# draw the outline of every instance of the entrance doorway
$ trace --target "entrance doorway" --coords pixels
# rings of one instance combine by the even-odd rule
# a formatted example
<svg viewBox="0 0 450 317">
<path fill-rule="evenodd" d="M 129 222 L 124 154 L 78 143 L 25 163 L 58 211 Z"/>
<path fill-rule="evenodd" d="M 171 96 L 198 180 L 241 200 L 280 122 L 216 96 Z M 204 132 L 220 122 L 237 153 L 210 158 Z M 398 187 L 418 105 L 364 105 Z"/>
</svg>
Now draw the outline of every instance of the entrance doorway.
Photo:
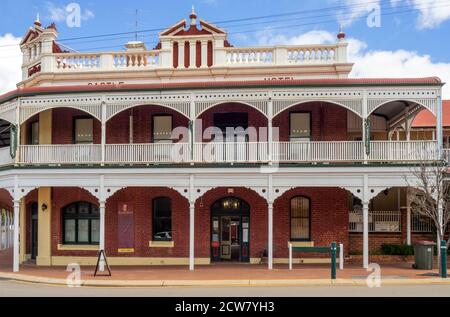
<svg viewBox="0 0 450 317">
<path fill-rule="evenodd" d="M 38 255 L 38 205 L 35 201 L 35 203 L 32 203 L 31 208 L 31 259 L 35 261 Z"/>
<path fill-rule="evenodd" d="M 211 212 L 212 214 L 211 227 L 212 229 L 211 244 L 212 252 L 212 262 L 250 262 L 249 252 L 250 240 L 250 207 L 246 202 L 238 198 L 233 197 L 229 197 L 220 200 L 213 204 Z"/>
</svg>

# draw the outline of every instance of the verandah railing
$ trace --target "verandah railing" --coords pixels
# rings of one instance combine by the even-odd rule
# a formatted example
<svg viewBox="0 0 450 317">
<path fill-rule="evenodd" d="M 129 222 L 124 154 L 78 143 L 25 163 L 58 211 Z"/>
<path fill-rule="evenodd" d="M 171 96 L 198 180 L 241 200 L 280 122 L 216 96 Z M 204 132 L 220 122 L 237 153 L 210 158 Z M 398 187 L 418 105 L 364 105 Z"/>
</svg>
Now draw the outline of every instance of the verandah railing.
<svg viewBox="0 0 450 317">
<path fill-rule="evenodd" d="M 112 164 L 197 163 L 266 163 L 270 161 L 277 163 L 332 163 L 336 162 L 359 163 L 366 161 L 370 163 L 378 162 L 383 163 L 405 163 L 437 160 L 436 141 L 414 141 L 410 142 L 384 141 L 375 141 L 371 143 L 371 153 L 365 157 L 363 141 L 321 141 L 317 142 L 273 142 L 271 150 L 268 142 L 262 142 L 196 143 L 192 146 L 187 143 L 120 144 L 105 144 L 104 153 L 101 144 L 77 145 L 25 145 L 19 147 L 19 164 L 95 164 L 99 163 Z M 4 152 L 0 152 L 1 159 Z"/>
<path fill-rule="evenodd" d="M 369 211 L 369 231 L 374 233 L 379 232 L 401 232 L 401 211 Z M 363 232 L 363 211 L 349 211 L 349 232 L 359 233 Z"/>
</svg>

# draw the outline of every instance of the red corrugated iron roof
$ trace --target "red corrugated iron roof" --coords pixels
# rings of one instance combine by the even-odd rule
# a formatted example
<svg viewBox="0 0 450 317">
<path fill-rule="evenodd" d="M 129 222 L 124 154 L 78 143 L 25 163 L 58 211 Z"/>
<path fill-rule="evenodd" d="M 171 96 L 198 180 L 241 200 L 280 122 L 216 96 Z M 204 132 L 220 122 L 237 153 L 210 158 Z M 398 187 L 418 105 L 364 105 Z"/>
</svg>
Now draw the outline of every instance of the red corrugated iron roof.
<svg viewBox="0 0 450 317">
<path fill-rule="evenodd" d="M 436 118 L 429 110 L 425 109 L 423 109 L 416 117 L 413 122 L 412 125 L 413 128 L 422 128 L 435 127 L 436 125 Z M 444 100 L 443 103 L 443 126 L 446 127 L 450 127 L 450 100 Z"/>
<path fill-rule="evenodd" d="M 287 87 L 310 86 L 320 86 L 383 85 L 438 85 L 442 84 L 441 80 L 437 77 L 427 77 L 425 78 L 365 78 L 355 79 L 351 78 L 341 79 L 310 79 L 288 80 L 280 80 L 276 79 L 270 80 L 228 81 L 188 82 L 158 83 L 152 84 L 130 84 L 108 85 L 89 85 L 67 86 L 58 86 L 38 87 L 20 88 L 0 96 L 0 103 L 19 96 L 49 93 L 49 94 L 65 92 L 66 93 L 89 92 L 130 91 L 189 89 L 217 88 L 262 87 Z"/>
</svg>

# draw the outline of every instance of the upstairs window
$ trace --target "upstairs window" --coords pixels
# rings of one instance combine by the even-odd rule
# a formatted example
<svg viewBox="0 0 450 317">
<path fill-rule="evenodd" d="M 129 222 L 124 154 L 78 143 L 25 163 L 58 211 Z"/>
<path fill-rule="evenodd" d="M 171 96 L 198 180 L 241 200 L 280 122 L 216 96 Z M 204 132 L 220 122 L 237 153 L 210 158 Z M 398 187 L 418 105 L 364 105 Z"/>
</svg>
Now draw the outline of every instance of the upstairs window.
<svg viewBox="0 0 450 317">
<path fill-rule="evenodd" d="M 31 145 L 38 145 L 39 143 L 39 121 L 35 121 L 37 122 L 32 122 L 30 125 L 30 140 L 29 140 Z"/>
<path fill-rule="evenodd" d="M 153 232 L 152 236 L 154 241 L 172 241 L 172 203 L 170 198 L 164 197 L 153 199 Z"/>
<path fill-rule="evenodd" d="M 290 113 L 290 141 L 311 141 L 311 113 Z"/>
<path fill-rule="evenodd" d="M 75 119 L 74 127 L 75 133 L 75 144 L 93 144 L 94 140 L 93 129 L 93 119 L 89 118 L 79 118 Z"/>
<path fill-rule="evenodd" d="M 153 119 L 153 142 L 156 143 L 171 143 L 172 141 L 172 116 L 168 115 L 160 115 L 158 116 L 154 116 Z"/>
</svg>

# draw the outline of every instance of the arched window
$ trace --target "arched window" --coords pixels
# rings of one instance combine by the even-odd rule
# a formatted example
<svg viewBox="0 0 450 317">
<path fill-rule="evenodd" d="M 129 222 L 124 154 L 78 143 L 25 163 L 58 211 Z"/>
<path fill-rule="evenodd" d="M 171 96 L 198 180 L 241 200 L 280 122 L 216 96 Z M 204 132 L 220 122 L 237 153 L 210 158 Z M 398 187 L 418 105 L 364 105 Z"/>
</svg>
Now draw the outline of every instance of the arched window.
<svg viewBox="0 0 450 317">
<path fill-rule="evenodd" d="M 311 212 L 310 199 L 305 197 L 299 196 L 291 199 L 290 210 L 291 236 L 291 241 L 310 241 L 311 237 L 310 230 L 311 216 Z"/>
<path fill-rule="evenodd" d="M 63 208 L 63 243 L 71 245 L 99 245 L 100 216 L 98 207 L 88 202 L 77 202 Z"/>
<path fill-rule="evenodd" d="M 153 241 L 172 241 L 172 202 L 170 198 L 165 197 L 161 197 L 153 200 L 153 234 L 152 232 Z"/>
</svg>

